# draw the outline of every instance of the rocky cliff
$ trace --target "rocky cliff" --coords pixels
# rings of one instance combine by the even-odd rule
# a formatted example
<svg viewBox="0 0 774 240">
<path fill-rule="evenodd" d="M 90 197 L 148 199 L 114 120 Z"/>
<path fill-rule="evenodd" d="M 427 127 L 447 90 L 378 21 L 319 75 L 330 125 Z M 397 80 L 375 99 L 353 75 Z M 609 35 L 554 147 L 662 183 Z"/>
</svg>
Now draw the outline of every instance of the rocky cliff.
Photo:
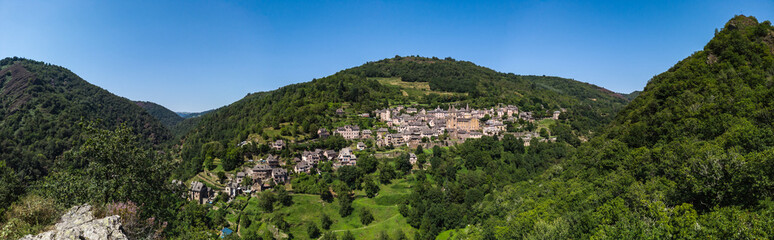
<svg viewBox="0 0 774 240">
<path fill-rule="evenodd" d="M 120 216 L 111 216 L 100 219 L 95 219 L 93 215 L 91 205 L 85 205 L 75 206 L 66 212 L 55 226 L 54 230 L 48 231 L 34 236 L 30 234 L 20 239 L 25 240 L 43 240 L 76 239 L 99 240 L 123 240 L 128 239 L 121 230 Z"/>
</svg>

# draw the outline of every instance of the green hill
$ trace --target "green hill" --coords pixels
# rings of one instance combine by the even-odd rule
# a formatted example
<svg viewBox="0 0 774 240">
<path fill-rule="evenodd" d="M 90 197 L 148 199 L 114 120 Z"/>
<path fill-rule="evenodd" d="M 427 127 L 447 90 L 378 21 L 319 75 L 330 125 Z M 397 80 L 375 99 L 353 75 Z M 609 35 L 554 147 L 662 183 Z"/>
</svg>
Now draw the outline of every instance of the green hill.
<svg viewBox="0 0 774 240">
<path fill-rule="evenodd" d="M 16 171 L 21 178 L 27 181 L 37 179 L 42 176 L 53 166 L 54 160 L 64 152 L 79 144 L 81 140 L 79 123 L 90 121 L 98 121 L 97 127 L 112 129 L 121 124 L 125 124 L 144 137 L 145 142 L 157 144 L 166 142 L 172 138 L 170 132 L 164 128 L 160 122 L 130 100 L 120 97 L 87 82 L 65 68 L 41 62 L 16 57 L 0 59 L 0 159 L 5 160 L 7 165 Z"/>
<path fill-rule="evenodd" d="M 654 77 L 645 88 L 615 119 L 601 134 L 579 147 L 572 157 L 549 168 L 538 177 L 504 187 L 501 191 L 488 195 L 483 203 L 477 207 L 476 216 L 486 216 L 474 226 L 442 233 L 448 237 L 465 239 L 500 238 L 583 239 L 622 239 L 631 238 L 654 239 L 771 239 L 774 234 L 774 167 L 774 127 L 771 116 L 774 105 L 774 29 L 768 21 L 760 23 L 753 17 L 737 16 L 728 22 L 702 50 L 679 62 L 667 71 Z"/>
<path fill-rule="evenodd" d="M 184 118 L 180 116 L 176 113 L 170 110 L 165 107 L 152 102 L 142 101 L 135 101 L 136 104 L 146 110 L 150 114 L 160 121 L 163 125 L 169 129 L 174 129 L 178 124 L 184 120 Z"/>
<path fill-rule="evenodd" d="M 563 107 L 568 110 L 562 117 L 567 119 L 577 135 L 588 135 L 598 127 L 613 120 L 613 115 L 628 102 L 623 96 L 593 85 L 559 77 L 523 76 L 502 73 L 467 62 L 448 59 L 413 57 L 396 57 L 366 64 L 342 71 L 330 76 L 308 82 L 290 85 L 273 91 L 250 94 L 241 100 L 202 116 L 198 125 L 185 137 L 183 149 L 186 176 L 190 176 L 198 171 L 204 158 L 201 146 L 212 141 L 227 148 L 249 139 L 265 141 L 275 138 L 298 140 L 309 139 L 315 135 L 318 128 L 323 127 L 330 129 L 339 125 L 344 121 L 358 121 L 367 127 L 374 123 L 364 119 L 340 119 L 334 112 L 341 107 L 350 115 L 357 113 L 365 113 L 395 105 L 418 105 L 430 108 L 438 106 L 447 107 L 450 103 L 475 107 L 492 107 L 501 103 L 518 105 L 522 110 L 533 111 L 539 118 Z M 436 81 L 458 81 L 459 88 L 450 88 L 437 85 Z M 432 79 L 428 85 L 419 84 L 427 77 Z"/>
</svg>

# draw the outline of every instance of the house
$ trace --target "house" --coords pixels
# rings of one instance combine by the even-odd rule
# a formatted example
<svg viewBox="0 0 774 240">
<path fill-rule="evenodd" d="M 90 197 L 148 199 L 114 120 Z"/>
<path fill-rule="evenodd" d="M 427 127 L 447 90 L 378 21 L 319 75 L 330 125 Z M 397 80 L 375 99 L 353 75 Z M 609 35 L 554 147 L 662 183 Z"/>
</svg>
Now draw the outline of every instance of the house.
<svg viewBox="0 0 774 240">
<path fill-rule="evenodd" d="M 357 149 L 363 151 L 361 150 L 365 150 L 366 148 L 366 144 L 365 144 L 362 142 L 358 142 L 357 145 Z"/>
<path fill-rule="evenodd" d="M 233 181 L 227 184 L 226 183 L 225 191 L 231 199 L 235 198 L 238 195 L 242 193 L 242 190 L 241 185 Z"/>
<path fill-rule="evenodd" d="M 359 115 L 360 117 L 369 118 L 370 116 L 370 114 L 368 113 L 363 113 Z"/>
<path fill-rule="evenodd" d="M 359 138 L 360 132 L 360 128 L 357 126 L 348 125 L 346 126 L 337 128 L 336 132 L 335 133 L 340 135 L 346 139 L 351 140 Z"/>
<path fill-rule="evenodd" d="M 356 165 L 357 157 L 353 154 L 351 149 L 349 148 L 343 148 L 339 153 L 338 157 L 336 158 L 339 160 L 339 164 L 342 166 L 348 166 L 346 165 L 352 166 Z"/>
<path fill-rule="evenodd" d="M 279 167 L 280 163 L 279 159 L 275 156 L 275 155 L 271 154 L 267 157 L 266 162 L 270 167 L 274 168 Z"/>
<path fill-rule="evenodd" d="M 469 132 L 469 133 L 467 137 L 468 138 L 479 139 L 484 135 L 480 132 Z"/>
<path fill-rule="evenodd" d="M 364 139 L 367 139 L 372 137 L 372 131 L 368 129 L 361 131 L 360 137 Z"/>
<path fill-rule="evenodd" d="M 321 159 L 319 152 L 305 151 L 302 154 L 301 162 L 308 162 L 314 164 L 318 163 Z"/>
<path fill-rule="evenodd" d="M 410 153 L 409 156 L 409 160 L 412 165 L 415 165 L 417 162 L 417 155 L 414 153 Z"/>
<path fill-rule="evenodd" d="M 246 176 L 245 172 L 238 172 L 236 175 L 236 181 L 237 183 L 241 183 L 244 179 L 245 175 Z"/>
<path fill-rule="evenodd" d="M 285 144 L 284 140 L 279 139 L 281 140 L 277 140 L 271 144 L 271 147 L 276 150 L 280 150 L 284 148 L 285 146 Z"/>
<path fill-rule="evenodd" d="M 340 108 L 336 110 L 336 114 L 339 115 L 344 115 L 345 113 L 343 109 L 341 108 Z"/>
<path fill-rule="evenodd" d="M 283 184 L 286 182 L 288 177 L 287 170 L 286 170 L 282 168 L 273 168 L 271 174 L 272 178 L 276 184 Z"/>
<path fill-rule="evenodd" d="M 330 136 L 330 135 L 329 131 L 325 128 L 321 128 L 317 130 L 318 137 L 322 139 L 325 139 Z"/>
<path fill-rule="evenodd" d="M 270 177 L 272 169 L 273 168 L 266 164 L 258 164 L 251 169 L 250 170 L 250 176 L 254 179 L 258 180 L 262 180 L 267 178 Z"/>
<path fill-rule="evenodd" d="M 305 161 L 303 161 L 299 163 L 294 167 L 294 171 L 297 173 L 311 173 L 312 163 Z"/>
<path fill-rule="evenodd" d="M 202 204 L 207 201 L 211 194 L 209 194 L 210 192 L 208 187 L 201 182 L 196 181 L 192 181 L 194 182 L 191 182 L 191 187 L 189 193 L 189 199 L 192 200 L 196 201 L 197 203 Z"/>
<path fill-rule="evenodd" d="M 557 120 L 559 119 L 559 115 L 562 113 L 559 111 L 554 111 L 553 114 L 552 119 Z"/>
<path fill-rule="evenodd" d="M 386 128 L 379 128 L 377 131 L 377 136 L 382 137 L 383 137 L 389 133 L 389 130 Z"/>
<path fill-rule="evenodd" d="M 325 152 L 324 150 L 323 156 L 327 158 L 328 160 L 332 160 L 334 158 L 338 156 L 338 154 L 333 150 L 326 150 Z"/>
</svg>

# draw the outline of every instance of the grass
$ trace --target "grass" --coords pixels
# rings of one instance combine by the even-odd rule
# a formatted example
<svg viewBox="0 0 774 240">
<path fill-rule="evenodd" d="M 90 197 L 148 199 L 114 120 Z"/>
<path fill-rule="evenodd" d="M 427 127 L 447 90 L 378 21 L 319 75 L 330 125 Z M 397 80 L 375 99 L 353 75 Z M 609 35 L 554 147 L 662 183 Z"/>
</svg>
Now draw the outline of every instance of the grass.
<svg viewBox="0 0 774 240">
<path fill-rule="evenodd" d="M 428 82 L 407 82 L 403 81 L 399 76 L 394 78 L 369 78 L 379 81 L 381 84 L 386 85 L 396 86 L 400 88 L 404 96 L 419 97 L 427 95 L 433 93 L 441 95 L 466 95 L 466 93 L 459 93 L 447 92 L 435 91 L 431 90 Z"/>
<path fill-rule="evenodd" d="M 272 215 L 278 214 L 284 215 L 284 219 L 290 226 L 288 233 L 295 239 L 309 239 L 306 230 L 308 224 L 312 223 L 320 228 L 320 220 L 323 214 L 327 215 L 334 221 L 329 231 L 340 235 L 349 230 L 358 239 L 375 239 L 382 231 L 393 237 L 399 231 L 410 237 L 414 235 L 416 230 L 407 224 L 407 220 L 398 211 L 398 204 L 410 194 L 410 184 L 408 180 L 402 179 L 387 185 L 381 185 L 379 194 L 373 199 L 367 198 L 363 191 L 356 191 L 352 206 L 354 210 L 349 216 L 342 218 L 339 214 L 339 204 L 337 199 L 330 203 L 322 201 L 319 195 L 301 194 L 291 194 L 294 204 L 288 207 L 281 207 L 276 204 L 274 213 L 264 213 L 258 206 L 258 198 L 250 198 L 246 207 L 243 212 L 243 216 L 250 216 L 253 223 L 248 229 L 262 235 L 268 230 L 271 223 L 268 218 Z M 361 224 L 359 216 L 362 209 L 368 209 L 374 215 L 374 221 L 366 226 Z M 321 229 L 322 233 L 328 231 Z M 230 216 L 226 218 L 231 221 Z"/>
</svg>

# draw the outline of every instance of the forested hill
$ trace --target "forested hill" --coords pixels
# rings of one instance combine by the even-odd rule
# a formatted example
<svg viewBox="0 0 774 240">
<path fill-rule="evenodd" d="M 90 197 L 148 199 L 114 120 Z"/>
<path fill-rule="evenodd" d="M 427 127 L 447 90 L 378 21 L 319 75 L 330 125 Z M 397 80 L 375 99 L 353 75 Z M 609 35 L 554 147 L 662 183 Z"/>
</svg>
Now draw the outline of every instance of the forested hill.
<svg viewBox="0 0 774 240">
<path fill-rule="evenodd" d="M 247 139 L 264 139 L 266 130 L 276 131 L 281 129 L 282 138 L 301 139 L 313 136 L 320 127 L 333 128 L 339 123 L 331 119 L 339 107 L 350 113 L 366 113 L 393 105 L 418 105 L 428 108 L 439 106 L 445 108 L 452 104 L 479 108 L 492 107 L 500 103 L 518 105 L 523 111 L 532 111 L 537 117 L 543 117 L 563 108 L 567 111 L 560 117 L 567 120 L 577 135 L 587 135 L 598 127 L 610 122 L 615 114 L 628 102 L 623 96 L 590 84 L 557 77 L 523 76 L 501 73 L 467 62 L 445 59 L 414 57 L 396 57 L 341 71 L 333 75 L 308 82 L 290 85 L 273 91 L 250 94 L 244 98 L 228 106 L 221 108 L 201 117 L 200 124 L 185 137 L 183 156 L 191 165 L 186 167 L 189 174 L 201 165 L 200 146 L 210 142 L 219 142 L 221 146 L 233 146 Z M 435 82 L 451 82 L 460 88 L 437 86 Z M 430 79 L 429 88 L 426 83 L 424 79 Z"/>
<path fill-rule="evenodd" d="M 65 68 L 41 62 L 16 57 L 0 60 L 0 159 L 5 160 L 7 165 L 16 170 L 20 177 L 26 180 L 36 179 L 46 174 L 56 157 L 80 142 L 81 122 L 98 121 L 96 127 L 112 129 L 121 124 L 126 124 L 150 143 L 162 143 L 171 139 L 171 133 L 157 120 L 130 100 L 120 97 L 87 82 Z"/>
<path fill-rule="evenodd" d="M 464 97 L 456 98 L 447 95 L 433 96 L 431 93 L 426 102 L 431 104 L 451 100 L 461 100 L 472 107 L 489 107 L 494 103 L 505 103 L 518 105 L 521 110 L 533 112 L 539 114 L 563 108 L 568 111 L 563 115 L 576 130 L 583 131 L 594 129 L 610 122 L 617 111 L 627 104 L 629 100 L 622 95 L 594 85 L 560 77 L 519 75 L 511 73 L 502 73 L 465 61 L 460 61 L 450 58 L 441 59 L 413 56 L 403 57 L 397 56 L 393 58 L 368 63 L 342 72 L 372 78 L 399 78 L 405 82 L 416 82 L 427 83 L 432 91 L 439 92 L 464 93 Z"/>
<path fill-rule="evenodd" d="M 592 239 L 771 239 L 774 234 L 774 147 L 774 87 L 774 29 L 768 20 L 760 24 L 754 17 L 736 16 L 727 23 L 704 48 L 649 81 L 643 92 L 627 106 L 603 132 L 578 148 L 573 157 L 546 170 L 540 177 L 512 185 L 487 197 L 486 201 L 477 208 L 479 216 L 488 216 L 460 238 L 482 238 L 493 236 L 497 238 Z"/>
<path fill-rule="evenodd" d="M 163 125 L 169 129 L 174 129 L 175 125 L 176 126 L 185 119 L 176 113 L 170 110 L 165 107 L 155 103 L 146 101 L 135 101 L 136 104 L 146 110 L 150 114 L 160 121 Z"/>
</svg>

